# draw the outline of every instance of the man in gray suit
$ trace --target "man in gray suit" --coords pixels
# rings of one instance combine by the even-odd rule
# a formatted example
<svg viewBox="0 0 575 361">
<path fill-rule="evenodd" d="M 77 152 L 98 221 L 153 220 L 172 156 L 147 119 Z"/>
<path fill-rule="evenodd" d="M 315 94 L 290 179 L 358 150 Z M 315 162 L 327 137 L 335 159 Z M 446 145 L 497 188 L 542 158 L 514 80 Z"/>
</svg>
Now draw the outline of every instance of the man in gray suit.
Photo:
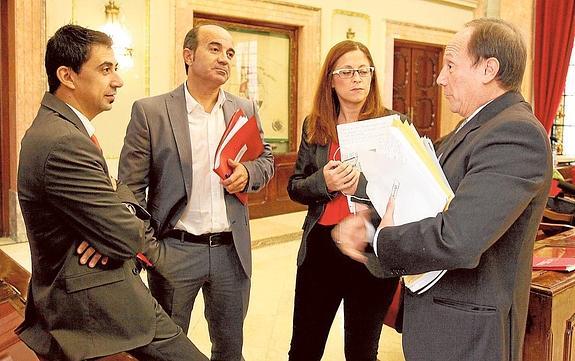
<svg viewBox="0 0 575 361">
<path fill-rule="evenodd" d="M 406 360 L 470 361 L 521 360 L 529 297 L 533 243 L 546 201 L 551 178 L 551 160 L 548 136 L 519 92 L 526 62 L 526 48 L 518 29 L 500 19 L 477 19 L 468 23 L 446 47 L 442 69 L 436 82 L 443 87 L 451 110 L 466 118 L 455 131 L 449 134 L 437 149 L 442 168 L 455 194 L 447 210 L 431 218 L 400 226 L 392 226 L 393 201 L 389 205 L 374 238 L 369 237 L 363 222 L 359 217 L 347 219 L 340 226 L 339 246 L 344 253 L 365 263 L 368 259 L 362 253 L 367 240 L 373 243 L 381 270 L 385 275 L 392 276 L 423 273 L 428 271 L 446 269 L 446 273 L 429 291 L 416 295 L 406 290 L 403 332 L 403 347 Z"/>
<path fill-rule="evenodd" d="M 132 214 L 150 218 L 126 186 L 115 182 L 109 175 L 105 160 L 94 136 L 95 129 L 90 121 L 102 111 L 111 110 L 118 89 L 124 84 L 116 71 L 117 64 L 112 48 L 112 40 L 106 34 L 74 25 L 66 25 L 58 30 L 47 44 L 45 63 L 50 89 L 45 95 L 38 113 L 22 141 L 18 174 L 18 193 L 32 255 L 32 271 L 24 322 L 17 330 L 21 339 L 41 357 L 51 360 L 84 360 L 129 350 L 141 360 L 207 360 L 155 301 L 140 278 L 135 256 L 145 245 L 145 223 Z M 76 250 L 82 240 L 88 241 L 98 253 L 106 257 L 106 261 L 90 267 L 81 264 Z"/>
<path fill-rule="evenodd" d="M 187 74 L 186 82 L 169 93 L 135 101 L 120 158 L 119 177 L 134 193 L 138 200 L 151 214 L 150 224 L 159 242 L 148 254 L 155 267 L 148 272 L 149 285 L 152 293 L 176 323 L 187 332 L 196 295 L 201 288 L 205 302 L 205 311 L 212 347 L 211 360 L 242 360 L 243 323 L 248 307 L 251 270 L 251 251 L 248 210 L 234 194 L 240 192 L 255 192 L 263 188 L 273 175 L 273 159 L 270 146 L 265 143 L 264 151 L 257 159 L 240 163 L 229 161 L 234 173 L 223 181 L 212 171 L 216 148 L 233 113 L 240 107 L 248 117 L 255 115 L 263 139 L 255 102 L 224 92 L 220 87 L 229 79 L 231 63 L 235 53 L 231 36 L 225 29 L 211 24 L 192 28 L 184 38 L 183 57 Z"/>
</svg>

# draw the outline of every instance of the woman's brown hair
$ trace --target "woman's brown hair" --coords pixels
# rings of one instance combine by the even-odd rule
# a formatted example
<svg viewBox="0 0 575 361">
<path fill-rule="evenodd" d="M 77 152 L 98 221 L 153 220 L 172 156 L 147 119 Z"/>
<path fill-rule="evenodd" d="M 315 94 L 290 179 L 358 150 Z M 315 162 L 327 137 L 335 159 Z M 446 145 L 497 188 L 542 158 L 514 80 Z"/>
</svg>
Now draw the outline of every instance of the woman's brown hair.
<svg viewBox="0 0 575 361">
<path fill-rule="evenodd" d="M 352 51 L 359 50 L 365 54 L 369 61 L 370 66 L 374 66 L 372 57 L 367 47 L 359 42 L 349 40 L 345 40 L 333 46 L 327 55 L 321 70 L 320 76 L 314 98 L 313 107 L 306 124 L 307 141 L 310 143 L 325 145 L 337 138 L 336 128 L 338 115 L 340 110 L 340 104 L 336 93 L 332 86 L 332 72 L 338 59 L 345 54 Z M 388 111 L 382 104 L 377 77 L 377 71 L 374 71 L 371 78 L 370 91 L 360 112 L 359 120 L 367 119 L 385 115 Z"/>
</svg>

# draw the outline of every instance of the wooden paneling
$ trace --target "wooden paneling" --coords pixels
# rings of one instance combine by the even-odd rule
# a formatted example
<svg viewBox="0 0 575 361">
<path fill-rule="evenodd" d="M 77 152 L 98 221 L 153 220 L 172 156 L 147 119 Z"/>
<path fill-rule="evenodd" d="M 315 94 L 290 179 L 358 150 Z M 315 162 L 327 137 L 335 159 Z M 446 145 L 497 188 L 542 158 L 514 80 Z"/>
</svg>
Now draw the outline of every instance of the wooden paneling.
<svg viewBox="0 0 575 361">
<path fill-rule="evenodd" d="M 297 153 L 291 152 L 289 153 L 279 154 L 275 155 L 275 173 L 269 184 L 261 191 L 257 193 L 249 195 L 249 201 L 250 217 L 251 219 L 305 210 L 306 206 L 291 201 L 287 192 L 287 183 L 294 170 Z"/>
<path fill-rule="evenodd" d="M 10 174 L 10 126 L 9 99 L 10 69 L 11 59 L 13 52 L 10 52 L 9 36 L 9 2 L 14 0 L 0 0 L 0 59 L 3 59 L 0 63 L 0 236 L 6 236 L 9 232 L 9 202 Z"/>
<path fill-rule="evenodd" d="M 523 357 L 524 361 L 575 361 L 575 356 L 573 348 L 573 335 L 575 323 L 575 272 L 533 271 L 532 279 Z M 541 247 L 575 247 L 575 231 L 571 230 L 560 234 L 537 241 L 535 246 L 536 250 Z"/>
<path fill-rule="evenodd" d="M 434 140 L 439 136 L 439 130 L 440 92 L 436 80 L 441 68 L 441 60 L 444 48 L 424 44 L 396 41 L 394 47 L 393 103 L 393 109 L 408 116 L 415 126 L 421 136 L 425 135 Z"/>
</svg>

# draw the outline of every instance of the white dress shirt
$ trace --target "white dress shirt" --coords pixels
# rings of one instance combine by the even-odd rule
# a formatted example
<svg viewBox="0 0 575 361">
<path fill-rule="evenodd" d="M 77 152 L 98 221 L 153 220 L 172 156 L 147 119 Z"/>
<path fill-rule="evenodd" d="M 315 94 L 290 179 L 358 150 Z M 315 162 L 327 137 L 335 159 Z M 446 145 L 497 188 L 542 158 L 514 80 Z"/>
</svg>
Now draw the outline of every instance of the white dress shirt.
<svg viewBox="0 0 575 361">
<path fill-rule="evenodd" d="M 88 118 L 82 113 L 69 104 L 65 103 L 78 117 L 81 121 L 87 132 L 90 138 L 91 137 L 95 134 L 95 128 Z"/>
<path fill-rule="evenodd" d="M 216 150 L 226 126 L 222 107 L 225 100 L 225 93 L 220 89 L 217 101 L 210 113 L 206 112 L 203 107 L 191 96 L 186 85 L 184 89 L 192 152 L 192 180 L 191 195 L 187 205 L 175 227 L 195 235 L 226 231 L 230 230 L 224 197 L 224 189 L 220 182 L 220 178 L 213 170 Z"/>
</svg>

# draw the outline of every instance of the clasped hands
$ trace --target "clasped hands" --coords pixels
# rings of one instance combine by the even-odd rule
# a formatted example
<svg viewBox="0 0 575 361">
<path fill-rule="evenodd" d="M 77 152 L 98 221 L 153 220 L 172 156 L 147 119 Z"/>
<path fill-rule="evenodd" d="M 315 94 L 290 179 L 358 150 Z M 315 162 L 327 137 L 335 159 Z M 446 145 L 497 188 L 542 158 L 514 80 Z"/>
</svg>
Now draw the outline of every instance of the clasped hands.
<svg viewBox="0 0 575 361">
<path fill-rule="evenodd" d="M 109 260 L 108 256 L 104 256 L 98 252 L 86 241 L 82 241 L 80 245 L 77 247 L 76 252 L 80 257 L 79 264 L 85 265 L 87 264 L 89 268 L 94 268 L 100 261 L 103 266 L 107 264 Z M 115 192 L 117 189 L 117 181 L 114 177 L 110 175 L 109 177 L 112 188 Z"/>
<path fill-rule="evenodd" d="M 347 217 L 332 229 L 331 235 L 337 246 L 341 252 L 356 261 L 366 264 L 368 259 L 365 254 L 365 250 L 368 244 L 373 242 L 368 238 L 374 235 L 368 235 L 368 231 L 366 226 L 366 222 L 370 222 L 370 211 L 368 210 Z M 393 214 L 395 205 L 394 201 L 394 197 L 390 197 L 386 207 L 386 211 L 381 220 L 378 229 L 394 225 Z"/>
</svg>

